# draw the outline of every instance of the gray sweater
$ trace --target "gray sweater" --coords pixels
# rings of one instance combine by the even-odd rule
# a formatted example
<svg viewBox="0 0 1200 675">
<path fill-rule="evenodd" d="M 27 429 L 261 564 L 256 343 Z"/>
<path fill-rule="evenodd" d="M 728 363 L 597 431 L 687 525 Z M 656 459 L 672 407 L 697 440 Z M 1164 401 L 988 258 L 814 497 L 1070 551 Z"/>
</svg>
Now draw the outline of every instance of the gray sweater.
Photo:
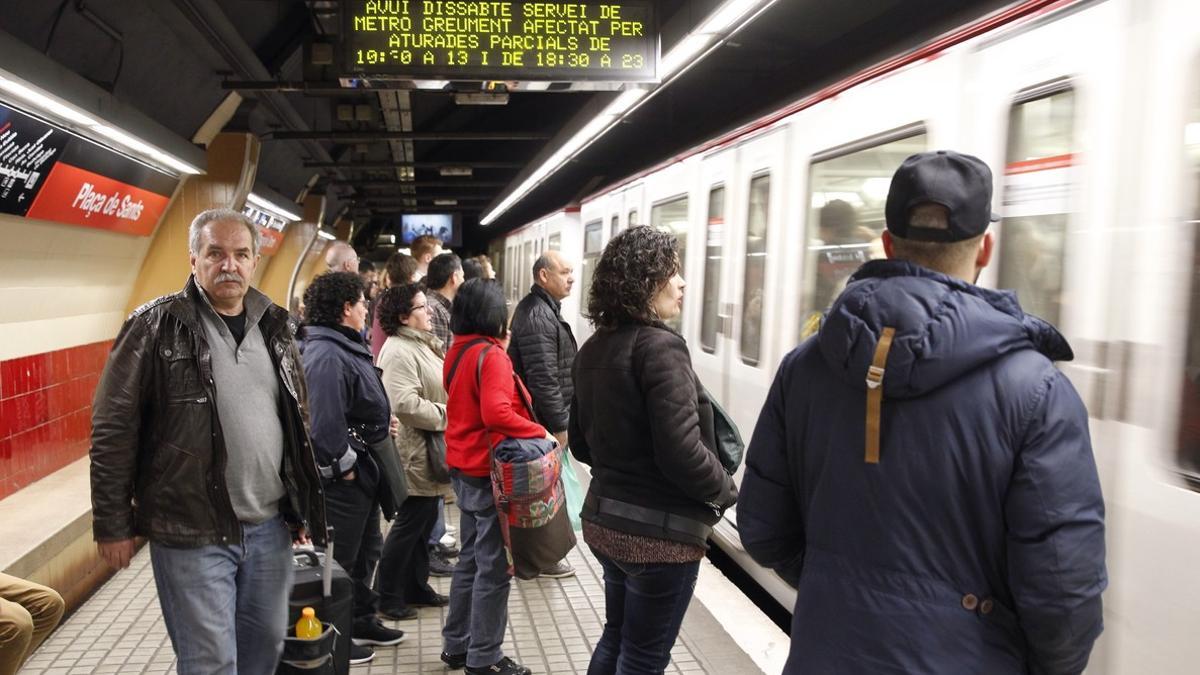
<svg viewBox="0 0 1200 675">
<path fill-rule="evenodd" d="M 210 347 L 215 384 L 217 410 L 227 452 L 227 460 L 224 473 L 233 509 L 240 521 L 258 524 L 279 513 L 278 503 L 286 493 L 280 474 L 283 454 L 284 432 L 279 413 L 281 403 L 278 378 L 258 324 L 270 301 L 260 294 L 250 293 L 245 298 L 246 323 L 245 334 L 239 346 L 223 320 L 218 316 L 206 298 L 199 312 Z"/>
</svg>

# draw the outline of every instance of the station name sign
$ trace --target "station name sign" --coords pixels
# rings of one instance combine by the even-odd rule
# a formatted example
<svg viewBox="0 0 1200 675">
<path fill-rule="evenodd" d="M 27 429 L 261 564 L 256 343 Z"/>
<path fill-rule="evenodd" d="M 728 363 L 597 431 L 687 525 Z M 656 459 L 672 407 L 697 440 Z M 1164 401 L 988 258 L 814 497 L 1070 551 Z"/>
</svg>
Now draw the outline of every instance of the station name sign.
<svg viewBox="0 0 1200 675">
<path fill-rule="evenodd" d="M 629 82 L 653 82 L 656 78 L 659 43 L 652 3 L 648 0 L 621 2 L 514 2 L 406 0 L 348 0 L 342 3 L 342 47 L 347 72 L 435 79 L 508 80 L 575 80 Z"/>
<path fill-rule="evenodd" d="M 0 104 L 0 213 L 28 218 L 144 236 L 152 234 L 179 180 L 7 105 Z"/>
</svg>

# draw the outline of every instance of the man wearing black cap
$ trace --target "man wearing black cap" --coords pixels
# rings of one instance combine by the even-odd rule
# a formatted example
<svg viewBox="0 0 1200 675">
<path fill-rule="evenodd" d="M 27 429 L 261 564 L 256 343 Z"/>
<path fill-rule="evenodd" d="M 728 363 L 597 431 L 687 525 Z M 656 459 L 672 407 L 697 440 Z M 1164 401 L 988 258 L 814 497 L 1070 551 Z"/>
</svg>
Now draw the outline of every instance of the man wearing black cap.
<svg viewBox="0 0 1200 675">
<path fill-rule="evenodd" d="M 1050 324 L 1022 312 L 1014 294 L 973 285 L 993 252 L 990 169 L 979 159 L 947 150 L 911 155 L 894 174 L 887 202 L 883 245 L 889 259 L 865 263 L 825 315 L 819 332 L 784 358 L 752 436 L 737 515 L 741 542 L 752 556 L 798 587 L 786 673 L 965 673 L 1063 675 L 1081 673 L 1102 627 L 1101 594 L 1107 583 L 1104 556 L 1104 508 L 1088 432 L 1088 414 L 1073 387 L 1052 363 L 1073 358 L 1069 345 Z"/>
</svg>

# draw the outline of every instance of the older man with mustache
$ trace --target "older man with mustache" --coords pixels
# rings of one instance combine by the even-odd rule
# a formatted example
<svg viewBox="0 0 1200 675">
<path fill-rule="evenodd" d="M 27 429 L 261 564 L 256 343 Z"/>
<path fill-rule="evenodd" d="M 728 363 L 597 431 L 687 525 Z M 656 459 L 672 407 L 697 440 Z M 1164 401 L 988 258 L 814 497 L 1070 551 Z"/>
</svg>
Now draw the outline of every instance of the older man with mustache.
<svg viewBox="0 0 1200 675">
<path fill-rule="evenodd" d="M 161 607 L 181 674 L 267 675 L 275 670 L 286 629 L 288 594 L 292 579 L 291 543 L 312 537 L 323 544 L 326 530 L 320 481 L 305 423 L 305 387 L 294 337 L 296 329 L 287 311 L 250 286 L 259 257 L 260 236 L 254 224 L 237 210 L 215 209 L 199 213 L 189 227 L 191 275 L 182 291 L 152 301 L 133 311 L 116 338 L 94 399 L 91 461 L 93 528 L 101 556 L 115 569 L 128 566 L 138 536 L 147 537 Z"/>
</svg>

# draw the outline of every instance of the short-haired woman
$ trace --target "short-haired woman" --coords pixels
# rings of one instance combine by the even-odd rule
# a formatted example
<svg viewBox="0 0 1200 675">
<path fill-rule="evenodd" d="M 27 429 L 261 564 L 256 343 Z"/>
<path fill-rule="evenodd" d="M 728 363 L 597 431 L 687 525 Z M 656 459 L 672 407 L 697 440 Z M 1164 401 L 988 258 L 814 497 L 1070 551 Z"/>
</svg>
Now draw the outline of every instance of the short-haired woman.
<svg viewBox="0 0 1200 675">
<path fill-rule="evenodd" d="M 362 278 L 353 272 L 324 273 L 313 280 L 304 293 L 305 321 L 300 337 L 310 420 L 310 434 L 325 493 L 327 520 L 334 528 L 334 558 L 350 575 L 354 586 L 352 663 L 371 661 L 373 652 L 363 645 L 391 646 L 403 640 L 404 632 L 383 627 L 376 616 L 378 598 L 369 586 L 381 544 L 379 495 L 382 471 L 368 451 L 368 445 L 383 440 L 389 432 L 391 416 L 387 395 L 361 335 L 367 313 Z"/>
<path fill-rule="evenodd" d="M 589 665 L 588 675 L 664 673 L 691 597 L 708 536 L 723 510 L 736 502 L 736 487 L 714 453 L 712 410 L 694 372 L 684 339 L 662 323 L 681 313 L 684 286 L 675 236 L 641 225 L 622 232 L 610 241 L 596 266 L 588 298 L 588 316 L 597 330 L 580 349 L 574 365 L 575 392 L 569 426 L 572 453 L 592 466 L 592 479 L 582 513 L 584 538 L 605 571 L 606 623 Z"/>
<path fill-rule="evenodd" d="M 407 479 L 408 493 L 385 540 L 376 583 L 380 596 L 380 614 L 386 618 L 402 620 L 417 618 L 417 606 L 446 606 L 449 598 L 436 592 L 429 584 L 430 562 L 427 541 L 437 519 L 440 498 L 449 493 L 449 485 L 437 482 L 431 471 L 425 440 L 426 432 L 444 431 L 446 427 L 446 394 L 442 383 L 444 347 L 430 331 L 432 327 L 425 294 L 417 284 L 405 284 L 387 289 L 380 296 L 377 307 L 378 317 L 384 331 L 389 335 L 381 350 L 377 361 L 393 414 L 401 421 L 396 443 Z"/>
<path fill-rule="evenodd" d="M 516 377 L 502 341 L 507 335 L 507 308 L 500 286 L 476 279 L 466 282 L 456 293 L 451 315 L 451 330 L 455 337 L 447 356 L 448 423 L 446 428 L 447 460 L 460 514 L 460 556 L 451 581 L 449 611 L 443 631 L 444 650 L 441 659 L 452 668 L 466 667 L 467 675 L 529 675 L 531 671 L 503 655 L 501 648 L 507 622 L 507 604 L 511 579 L 490 481 L 491 447 L 504 438 L 553 438 L 543 427 L 532 420 L 522 401 L 523 386 Z"/>
</svg>

